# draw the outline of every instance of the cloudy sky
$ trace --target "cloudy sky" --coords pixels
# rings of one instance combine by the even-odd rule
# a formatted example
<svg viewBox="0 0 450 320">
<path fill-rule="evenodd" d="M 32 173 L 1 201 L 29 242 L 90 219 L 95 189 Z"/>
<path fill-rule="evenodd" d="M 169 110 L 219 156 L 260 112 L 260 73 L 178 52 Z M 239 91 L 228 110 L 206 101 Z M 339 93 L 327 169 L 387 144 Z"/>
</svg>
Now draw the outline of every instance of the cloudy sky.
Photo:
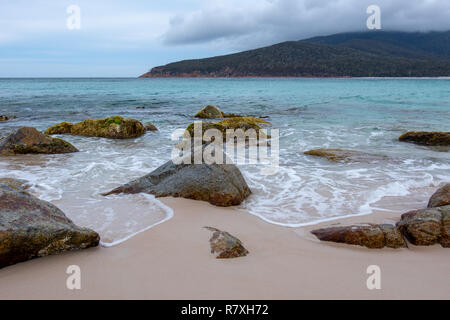
<svg viewBox="0 0 450 320">
<path fill-rule="evenodd" d="M 313 36 L 331 34 L 341 32 L 366 30 L 367 9 L 368 5 L 378 5 L 381 9 L 382 29 L 410 31 L 450 30 L 450 0 L 113 0 L 0 0 L 0 77 L 95 77 L 136 76 L 156 66 L 183 59 L 213 56 L 251 49 L 287 40 L 298 40 Z M 73 15 L 66 10 L 72 5 L 76 5 L 80 10 L 80 29 L 69 29 L 66 22 Z"/>
</svg>

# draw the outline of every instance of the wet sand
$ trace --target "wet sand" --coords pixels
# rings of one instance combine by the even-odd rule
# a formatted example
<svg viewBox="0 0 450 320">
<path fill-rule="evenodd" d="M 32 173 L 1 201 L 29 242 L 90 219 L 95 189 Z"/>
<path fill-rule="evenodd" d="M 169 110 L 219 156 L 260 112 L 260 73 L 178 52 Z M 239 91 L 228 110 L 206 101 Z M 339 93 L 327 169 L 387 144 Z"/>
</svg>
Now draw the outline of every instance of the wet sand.
<svg viewBox="0 0 450 320">
<path fill-rule="evenodd" d="M 207 203 L 182 199 L 165 198 L 162 202 L 174 209 L 174 218 L 152 228 L 119 245 L 110 248 L 100 247 L 37 259 L 0 269 L 0 299 L 450 299 L 450 253 L 439 245 L 431 247 L 416 247 L 412 245 L 407 249 L 390 249 L 372 250 L 361 247 L 319 242 L 308 231 L 324 226 L 362 222 L 380 222 L 398 220 L 400 215 L 384 212 L 327 222 L 313 226 L 298 228 L 281 227 L 267 223 L 256 217 L 231 208 L 217 208 Z M 218 260 L 210 253 L 209 240 L 211 233 L 203 226 L 212 226 L 229 232 L 241 240 L 250 253 L 247 257 L 228 260 Z M 81 269 L 81 290 L 67 290 L 66 285 L 66 268 L 71 265 L 78 265 Z M 378 265 L 381 269 L 381 290 L 369 290 L 365 283 L 369 276 L 366 272 L 368 265 Z"/>
</svg>

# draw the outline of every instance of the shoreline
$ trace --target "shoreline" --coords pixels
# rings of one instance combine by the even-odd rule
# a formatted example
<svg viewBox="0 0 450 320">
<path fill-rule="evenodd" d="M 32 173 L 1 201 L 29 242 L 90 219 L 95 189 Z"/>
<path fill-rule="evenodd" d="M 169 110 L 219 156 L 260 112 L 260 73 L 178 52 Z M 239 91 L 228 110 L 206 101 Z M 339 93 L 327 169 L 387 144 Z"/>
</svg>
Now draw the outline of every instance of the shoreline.
<svg viewBox="0 0 450 320">
<path fill-rule="evenodd" d="M 342 218 L 332 223 L 323 222 L 313 227 L 290 228 L 270 224 L 255 216 L 230 208 L 219 208 L 204 202 L 177 198 L 161 198 L 162 202 L 174 210 L 174 216 L 166 222 L 153 227 L 114 247 L 100 247 L 36 259 L 0 269 L 0 299 L 221 299 L 448 299 L 450 295 L 450 286 L 446 281 L 450 259 L 441 246 L 421 247 L 410 245 L 408 249 L 371 249 L 340 244 L 320 242 L 309 231 L 320 226 L 366 222 L 380 222 L 397 219 L 399 215 L 383 212 L 377 212 L 361 217 Z M 212 234 L 203 226 L 210 226 L 226 231 L 239 238 L 250 252 L 249 256 L 228 260 L 218 260 L 211 254 L 208 241 Z M 71 291 L 66 288 L 66 268 L 70 265 L 80 265 L 83 289 Z M 382 274 L 382 290 L 371 290 L 366 287 L 367 267 L 374 264 L 380 266 Z"/>
</svg>

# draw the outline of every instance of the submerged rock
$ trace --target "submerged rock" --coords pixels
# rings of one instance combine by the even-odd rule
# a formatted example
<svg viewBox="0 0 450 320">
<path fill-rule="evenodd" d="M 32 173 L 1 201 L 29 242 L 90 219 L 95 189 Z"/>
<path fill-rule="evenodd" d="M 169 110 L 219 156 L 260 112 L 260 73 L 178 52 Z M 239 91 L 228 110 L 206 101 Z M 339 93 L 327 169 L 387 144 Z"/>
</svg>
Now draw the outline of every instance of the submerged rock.
<svg viewBox="0 0 450 320">
<path fill-rule="evenodd" d="M 146 123 L 144 126 L 147 132 L 148 131 L 158 131 L 157 127 L 155 126 L 151 123 Z"/>
<path fill-rule="evenodd" d="M 217 259 L 227 259 L 240 257 L 247 256 L 249 253 L 247 249 L 243 245 L 241 241 L 227 232 L 222 231 L 218 229 L 210 227 L 204 227 L 213 232 L 213 234 L 210 240 L 211 252 L 213 254 L 215 254 Z"/>
<path fill-rule="evenodd" d="M 43 134 L 34 128 L 28 127 L 22 127 L 11 134 L 0 142 L 0 155 L 7 156 L 7 155 L 28 154 L 51 154 L 68 153 L 79 152 L 76 148 L 68 142 L 57 138 L 53 138 Z"/>
<path fill-rule="evenodd" d="M 119 187 L 109 192 L 104 194 L 105 195 L 125 193 L 129 194 L 142 193 L 147 193 L 155 195 L 157 197 L 180 197 L 197 200 L 207 201 L 213 205 L 226 207 L 240 204 L 243 200 L 249 196 L 251 192 L 246 182 L 238 168 L 234 165 L 230 164 L 208 164 L 204 163 L 200 164 L 174 164 L 171 160 L 149 174 L 136 180 Z"/>
<path fill-rule="evenodd" d="M 143 124 L 137 120 L 124 118 L 119 116 L 116 116 L 98 120 L 88 119 L 76 124 L 65 122 L 55 125 L 48 129 L 45 133 L 48 134 L 68 134 L 89 137 L 100 137 L 112 139 L 122 139 L 135 138 L 145 134 L 146 130 Z"/>
<path fill-rule="evenodd" d="M 406 243 L 398 229 L 394 226 L 390 225 L 355 225 L 351 226 L 333 227 L 314 230 L 312 232 L 316 237 L 322 241 L 326 241 L 354 245 L 364 246 L 368 248 L 372 248 L 379 249 L 384 247 L 397 248 L 401 248 L 406 247 Z"/>
<path fill-rule="evenodd" d="M 450 206 L 444 207 L 417 210 L 406 213 L 401 216 L 401 221 L 397 223 L 397 225 L 406 238 L 413 244 L 419 246 L 426 246 L 433 245 L 439 242 L 443 231 L 443 212 L 449 213 Z"/>
<path fill-rule="evenodd" d="M 16 119 L 18 117 L 14 116 L 0 115 L 0 122 L 4 122 L 8 121 L 12 119 Z"/>
<path fill-rule="evenodd" d="M 76 226 L 71 220 L 66 217 L 62 211 L 50 203 L 40 200 L 33 196 L 23 191 L 12 188 L 4 184 L 0 184 L 0 268 L 31 259 L 59 253 L 65 251 L 82 249 L 97 246 L 100 239 L 97 233 L 89 229 Z"/>
<path fill-rule="evenodd" d="M 450 132 L 431 132 L 415 131 L 411 131 L 405 133 L 399 137 L 399 141 L 413 143 L 421 145 L 432 146 L 450 146 Z"/>
<path fill-rule="evenodd" d="M 450 205 L 450 183 L 444 186 L 436 191 L 432 196 L 429 201 L 428 208 L 438 207 Z"/>
<path fill-rule="evenodd" d="M 370 162 L 384 160 L 388 158 L 385 156 L 377 155 L 356 151 L 351 150 L 335 149 L 315 149 L 304 152 L 304 154 L 319 157 L 323 157 L 333 162 Z"/>
</svg>

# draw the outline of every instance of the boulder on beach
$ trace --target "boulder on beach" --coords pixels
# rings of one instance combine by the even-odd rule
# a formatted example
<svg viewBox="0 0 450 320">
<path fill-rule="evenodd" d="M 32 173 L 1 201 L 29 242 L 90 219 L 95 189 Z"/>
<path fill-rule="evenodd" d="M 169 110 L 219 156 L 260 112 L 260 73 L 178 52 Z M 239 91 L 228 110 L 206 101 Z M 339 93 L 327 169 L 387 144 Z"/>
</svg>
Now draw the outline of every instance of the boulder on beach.
<svg viewBox="0 0 450 320">
<path fill-rule="evenodd" d="M 151 123 L 146 123 L 144 126 L 147 132 L 148 131 L 158 131 L 157 127 Z"/>
<path fill-rule="evenodd" d="M 450 146 L 450 132 L 433 132 L 415 131 L 411 131 L 403 134 L 399 137 L 399 141 L 406 142 L 414 143 L 419 145 L 432 146 Z"/>
<path fill-rule="evenodd" d="M 118 116 L 98 120 L 88 119 L 75 124 L 68 122 L 63 122 L 47 129 L 46 134 L 66 134 L 89 137 L 100 137 L 112 139 L 122 139 L 135 138 L 145 134 L 146 130 L 143 124 L 137 120 L 125 118 Z"/>
<path fill-rule="evenodd" d="M 41 200 L 23 191 L 12 188 L 5 184 L 0 184 L 0 268 L 31 259 L 60 253 L 60 252 L 87 248 L 97 246 L 100 239 L 97 233 L 89 229 L 79 227 L 66 217 L 64 213 L 52 204 Z"/>
<path fill-rule="evenodd" d="M 438 207 L 450 205 L 450 183 L 449 183 L 444 186 L 436 191 L 432 196 L 429 201 L 428 208 Z"/>
<path fill-rule="evenodd" d="M 213 254 L 215 254 L 217 259 L 229 259 L 234 258 L 243 257 L 249 254 L 248 250 L 244 247 L 241 241 L 227 232 L 211 227 L 204 227 L 208 230 L 214 232 L 210 240 L 211 252 Z"/>
<path fill-rule="evenodd" d="M 7 156 L 21 154 L 55 154 L 79 152 L 76 148 L 68 142 L 61 139 L 49 137 L 48 135 L 43 134 L 34 128 L 30 127 L 22 127 L 12 133 L 0 142 L 0 155 Z"/>
<path fill-rule="evenodd" d="M 368 248 L 379 249 L 386 247 L 393 248 L 402 248 L 406 247 L 406 243 L 403 238 L 401 233 L 395 226 L 383 224 L 384 225 L 358 225 L 335 227 L 325 228 L 311 231 L 319 240 L 324 241 L 363 246 Z"/>
<path fill-rule="evenodd" d="M 417 210 L 406 213 L 401 216 L 401 221 L 397 223 L 397 225 L 401 231 L 412 244 L 419 246 L 427 246 L 437 244 L 439 241 L 443 247 L 449 247 L 449 241 L 450 223 L 449 218 L 450 210 L 450 206 L 445 206 L 443 207 L 433 208 Z"/>
<path fill-rule="evenodd" d="M 330 161 L 335 162 L 371 162 L 385 160 L 388 158 L 386 156 L 370 154 L 368 153 L 351 150 L 335 149 L 315 149 L 304 152 L 304 154 L 314 156 L 326 158 Z"/>
<path fill-rule="evenodd" d="M 214 205 L 224 207 L 238 205 L 252 193 L 240 171 L 235 165 L 229 164 L 208 164 L 203 162 L 200 164 L 175 164 L 171 160 L 147 175 L 104 194 L 104 196 L 123 193 L 129 194 L 142 193 L 147 193 L 155 195 L 157 197 L 181 197 L 190 199 L 206 201 Z"/>
</svg>

